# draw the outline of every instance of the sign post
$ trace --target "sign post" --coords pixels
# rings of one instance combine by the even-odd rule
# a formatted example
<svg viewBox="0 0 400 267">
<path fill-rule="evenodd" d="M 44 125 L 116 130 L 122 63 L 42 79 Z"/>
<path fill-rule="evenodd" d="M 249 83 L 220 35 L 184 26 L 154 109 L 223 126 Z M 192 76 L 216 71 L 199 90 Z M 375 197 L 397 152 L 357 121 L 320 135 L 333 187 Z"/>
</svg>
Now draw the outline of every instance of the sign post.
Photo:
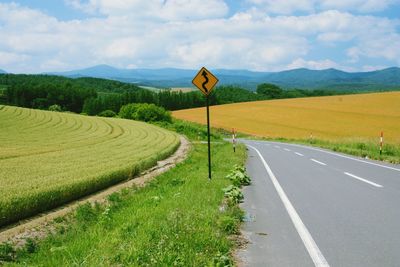
<svg viewBox="0 0 400 267">
<path fill-rule="evenodd" d="M 192 82 L 205 96 L 206 98 L 207 123 L 208 143 L 208 168 L 209 178 L 211 181 L 211 157 L 210 136 L 210 126 L 209 105 L 209 96 L 215 86 L 218 82 L 218 79 L 209 71 L 204 67 L 200 69 L 200 70 L 194 78 Z"/>
</svg>

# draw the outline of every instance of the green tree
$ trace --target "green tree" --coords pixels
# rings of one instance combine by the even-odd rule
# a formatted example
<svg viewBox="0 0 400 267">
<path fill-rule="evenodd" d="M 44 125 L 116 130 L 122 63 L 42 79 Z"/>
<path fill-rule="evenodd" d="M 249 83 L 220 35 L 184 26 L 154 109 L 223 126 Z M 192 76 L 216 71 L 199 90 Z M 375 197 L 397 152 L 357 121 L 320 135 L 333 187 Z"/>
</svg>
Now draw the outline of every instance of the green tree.
<svg viewBox="0 0 400 267">
<path fill-rule="evenodd" d="M 135 113 L 133 115 L 133 119 L 148 122 L 162 121 L 171 122 L 171 117 L 170 113 L 163 108 L 157 106 L 153 104 L 137 104 L 137 109 Z"/>
<path fill-rule="evenodd" d="M 139 104 L 131 104 L 133 103 L 122 106 L 118 115 L 122 118 L 138 120 L 148 122 L 162 121 L 171 122 L 172 118 L 170 112 L 166 111 L 165 109 L 154 104 L 141 103 Z"/>
<path fill-rule="evenodd" d="M 138 107 L 138 105 L 136 104 L 130 103 L 132 104 L 128 104 L 121 107 L 119 113 L 119 117 L 127 119 L 133 119 L 134 115 L 135 114 Z"/>
<path fill-rule="evenodd" d="M 117 115 L 114 111 L 110 110 L 105 110 L 101 112 L 97 115 L 99 116 L 104 117 L 116 117 Z"/>
<path fill-rule="evenodd" d="M 258 94 L 263 95 L 269 98 L 270 99 L 274 99 L 281 98 L 283 94 L 284 91 L 278 86 L 273 84 L 267 83 L 262 83 L 264 84 L 259 84 L 256 91 Z"/>
<path fill-rule="evenodd" d="M 62 110 L 61 106 L 56 104 L 52 104 L 54 105 L 49 106 L 48 110 L 50 111 L 61 112 Z"/>
</svg>

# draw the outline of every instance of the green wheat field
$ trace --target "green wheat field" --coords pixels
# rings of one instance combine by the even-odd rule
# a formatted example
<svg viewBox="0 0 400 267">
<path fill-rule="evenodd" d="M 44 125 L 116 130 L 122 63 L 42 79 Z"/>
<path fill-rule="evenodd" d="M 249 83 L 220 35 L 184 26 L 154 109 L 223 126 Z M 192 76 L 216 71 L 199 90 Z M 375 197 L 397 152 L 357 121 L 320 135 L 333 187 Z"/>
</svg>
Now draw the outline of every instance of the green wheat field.
<svg viewBox="0 0 400 267">
<path fill-rule="evenodd" d="M 160 159 L 171 155 L 179 145 L 179 135 L 154 126 L 132 120 L 104 118 L 37 110 L 0 105 L 0 226 L 28 217 L 99 190 L 118 182 L 132 178 L 144 169 L 153 165 Z"/>
</svg>

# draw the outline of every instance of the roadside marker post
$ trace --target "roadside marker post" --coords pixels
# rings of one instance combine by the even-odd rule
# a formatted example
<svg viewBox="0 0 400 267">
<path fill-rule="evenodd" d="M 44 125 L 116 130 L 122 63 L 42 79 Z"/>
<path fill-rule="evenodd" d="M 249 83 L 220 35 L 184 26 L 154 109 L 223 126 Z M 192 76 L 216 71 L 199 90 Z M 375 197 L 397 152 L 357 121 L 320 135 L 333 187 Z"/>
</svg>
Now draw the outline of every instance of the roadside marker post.
<svg viewBox="0 0 400 267">
<path fill-rule="evenodd" d="M 209 71 L 204 67 L 202 67 L 192 81 L 193 85 L 194 85 L 205 95 L 206 99 L 207 122 L 208 144 L 208 166 L 209 178 L 211 181 L 211 158 L 210 135 L 210 131 L 209 100 L 209 96 L 217 83 L 218 83 L 219 80 Z"/>
<path fill-rule="evenodd" d="M 382 155 L 383 141 L 383 131 L 381 132 L 380 141 L 380 155 Z"/>
<path fill-rule="evenodd" d="M 236 152 L 235 149 L 236 151 L 236 135 L 235 130 L 236 129 L 232 128 L 232 139 L 233 151 Z"/>
</svg>

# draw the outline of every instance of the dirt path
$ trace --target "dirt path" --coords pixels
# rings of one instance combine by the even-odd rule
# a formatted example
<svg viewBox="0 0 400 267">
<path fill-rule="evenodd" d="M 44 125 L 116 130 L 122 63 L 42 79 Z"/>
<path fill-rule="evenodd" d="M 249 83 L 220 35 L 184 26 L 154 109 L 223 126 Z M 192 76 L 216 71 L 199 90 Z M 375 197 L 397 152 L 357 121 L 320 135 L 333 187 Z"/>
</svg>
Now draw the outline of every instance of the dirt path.
<svg viewBox="0 0 400 267">
<path fill-rule="evenodd" d="M 43 213 L 31 218 L 1 229 L 0 230 L 0 243 L 6 242 L 10 242 L 18 246 L 19 244 L 24 243 L 27 238 L 44 238 L 51 230 L 49 226 L 52 221 L 57 218 L 65 215 L 75 210 L 78 206 L 88 202 L 92 203 L 97 202 L 102 202 L 106 201 L 107 196 L 124 188 L 128 188 L 133 186 L 142 187 L 149 181 L 160 174 L 165 172 L 173 167 L 178 163 L 183 161 L 187 156 L 191 146 L 189 141 L 185 138 L 181 136 L 180 139 L 181 145 L 172 156 L 162 161 L 158 161 L 156 166 L 144 172 L 140 176 L 133 179 L 113 186 L 99 192 L 93 194 L 50 211 Z"/>
</svg>

